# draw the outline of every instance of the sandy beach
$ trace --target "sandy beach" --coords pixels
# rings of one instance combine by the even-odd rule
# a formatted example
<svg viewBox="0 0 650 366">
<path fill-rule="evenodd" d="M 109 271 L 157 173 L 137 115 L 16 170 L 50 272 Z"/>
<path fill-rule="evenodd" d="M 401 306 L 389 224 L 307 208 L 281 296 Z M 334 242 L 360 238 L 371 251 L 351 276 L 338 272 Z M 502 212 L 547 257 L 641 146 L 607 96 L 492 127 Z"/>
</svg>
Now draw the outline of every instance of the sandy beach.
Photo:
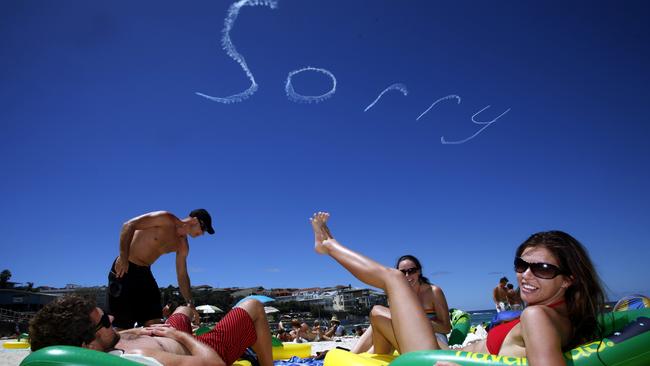
<svg viewBox="0 0 650 366">
<path fill-rule="evenodd" d="M 335 341 L 315 342 L 311 342 L 312 348 L 312 355 L 315 355 L 320 352 L 338 347 L 342 347 L 347 349 L 351 349 L 357 341 L 359 337 L 342 337 Z M 29 354 L 29 350 L 15 350 L 5 349 L 4 347 L 0 347 L 0 366 L 17 366 Z M 469 334 L 465 342 L 466 343 L 481 338 L 473 334 Z M 0 343 L 3 343 L 9 340 L 2 340 Z"/>
<path fill-rule="evenodd" d="M 29 354 L 29 350 L 10 350 L 0 346 L 0 366 L 17 366 Z M 312 354 L 335 348 L 338 346 L 350 349 L 356 342 L 358 338 L 354 337 L 345 337 L 340 339 L 340 341 L 314 342 L 312 343 Z M 2 340 L 2 344 L 8 340 Z"/>
<path fill-rule="evenodd" d="M 1 347 L 0 350 L 0 366 L 17 366 L 30 353 L 29 350 L 12 350 Z M 313 342 L 312 345 L 312 354 L 335 348 L 338 346 L 350 349 L 356 342 L 357 338 L 342 338 L 341 341 Z M 6 340 L 2 340 L 0 343 L 6 342 Z"/>
<path fill-rule="evenodd" d="M 9 340 L 0 340 L 0 366 L 14 366 L 19 365 L 22 360 L 29 354 L 29 350 L 22 350 L 6 349 L 2 346 L 5 342 L 10 341 L 16 341 L 11 339 Z"/>
</svg>

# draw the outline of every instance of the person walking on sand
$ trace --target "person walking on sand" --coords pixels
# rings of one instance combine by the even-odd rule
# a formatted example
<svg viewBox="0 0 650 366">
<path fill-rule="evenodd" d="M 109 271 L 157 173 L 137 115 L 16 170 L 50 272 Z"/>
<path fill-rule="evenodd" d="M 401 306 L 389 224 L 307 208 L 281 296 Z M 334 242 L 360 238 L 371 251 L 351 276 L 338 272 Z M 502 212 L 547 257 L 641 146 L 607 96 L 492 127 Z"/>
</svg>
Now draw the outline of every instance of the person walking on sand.
<svg viewBox="0 0 650 366">
<path fill-rule="evenodd" d="M 508 310 L 508 299 L 507 286 L 508 280 L 505 276 L 499 279 L 499 284 L 493 289 L 493 299 L 497 312 Z"/>
<path fill-rule="evenodd" d="M 120 235 L 119 255 L 113 262 L 108 277 L 109 286 L 108 293 L 108 303 L 109 313 L 115 317 L 113 324 L 116 328 L 125 329 L 132 328 L 136 322 L 140 325 L 150 325 L 162 322 L 162 309 L 160 301 L 161 294 L 150 267 L 161 255 L 176 251 L 176 270 L 180 291 L 188 306 L 194 308 L 186 260 L 189 253 L 188 235 L 194 238 L 206 233 L 214 234 L 211 217 L 205 209 L 196 209 L 191 212 L 187 218 L 181 220 L 169 212 L 163 211 L 152 212 L 131 219 L 123 224 Z"/>
</svg>

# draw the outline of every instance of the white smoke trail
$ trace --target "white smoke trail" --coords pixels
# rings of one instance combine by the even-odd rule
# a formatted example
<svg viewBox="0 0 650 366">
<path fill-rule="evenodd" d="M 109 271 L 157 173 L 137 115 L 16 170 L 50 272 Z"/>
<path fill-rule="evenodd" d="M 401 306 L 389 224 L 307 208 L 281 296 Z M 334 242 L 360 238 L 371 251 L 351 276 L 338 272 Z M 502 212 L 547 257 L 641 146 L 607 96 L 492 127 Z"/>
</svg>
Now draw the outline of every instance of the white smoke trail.
<svg viewBox="0 0 650 366">
<path fill-rule="evenodd" d="M 224 21 L 224 27 L 222 31 L 223 35 L 221 41 L 222 46 L 226 53 L 238 63 L 239 63 L 251 83 L 250 87 L 243 92 L 226 97 L 215 97 L 198 92 L 194 92 L 198 95 L 214 101 L 226 104 L 240 102 L 248 98 L 254 94 L 258 88 L 253 75 L 249 69 L 243 56 L 236 49 L 230 37 L 230 32 L 239 13 L 240 9 L 244 6 L 256 6 L 260 5 L 267 6 L 274 10 L 277 6 L 277 0 L 241 0 L 232 4 L 229 9 L 228 15 Z"/>
<path fill-rule="evenodd" d="M 305 102 L 310 103 L 314 102 L 317 103 L 331 97 L 335 93 L 336 89 L 337 81 L 334 75 L 329 71 L 325 69 L 308 66 L 304 68 L 297 70 L 291 71 L 288 75 L 286 82 L 285 89 L 287 95 L 289 99 L 295 102 Z M 295 75 L 299 73 L 306 71 L 314 71 L 322 73 L 330 77 L 332 81 L 333 85 L 331 90 L 324 94 L 317 96 L 306 96 L 296 93 L 292 85 L 291 79 Z"/>
<path fill-rule="evenodd" d="M 461 97 L 457 95 L 453 94 L 441 98 L 437 100 L 427 109 L 416 118 L 416 122 L 418 120 L 422 117 L 438 103 L 445 100 L 452 99 L 452 98 L 457 100 L 457 104 L 461 104 Z"/>
<path fill-rule="evenodd" d="M 382 91 L 374 101 L 364 109 L 364 112 L 368 111 L 371 108 L 376 104 L 383 95 L 385 93 L 390 90 L 397 90 L 401 92 L 404 96 L 408 96 L 408 91 L 405 85 L 400 83 L 396 83 L 391 85 Z"/>
<path fill-rule="evenodd" d="M 483 111 L 491 107 L 492 106 L 488 105 L 487 106 L 475 113 L 471 118 L 472 122 L 476 124 L 486 125 L 477 131 L 477 132 L 465 139 L 456 141 L 446 141 L 443 135 L 441 138 L 441 144 L 462 144 L 474 138 L 493 123 L 506 114 L 512 109 L 509 108 L 491 121 L 485 122 L 475 121 L 475 117 Z"/>
</svg>

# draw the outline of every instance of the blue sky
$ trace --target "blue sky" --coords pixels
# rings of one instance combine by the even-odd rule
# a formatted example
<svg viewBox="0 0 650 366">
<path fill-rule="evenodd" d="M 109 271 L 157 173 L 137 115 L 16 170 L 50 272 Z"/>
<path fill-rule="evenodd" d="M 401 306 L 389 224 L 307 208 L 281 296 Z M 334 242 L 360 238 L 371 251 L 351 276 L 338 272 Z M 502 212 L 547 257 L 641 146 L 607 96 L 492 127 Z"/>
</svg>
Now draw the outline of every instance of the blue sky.
<svg viewBox="0 0 650 366">
<path fill-rule="evenodd" d="M 265 5 L 241 7 L 228 35 L 257 83 L 259 89 L 242 102 L 225 104 L 198 96 L 197 92 L 221 98 L 246 91 L 251 83 L 241 65 L 221 47 L 222 31 L 232 3 L 224 1 L 46 2 L 10 0 L 0 2 L 0 162 L 3 172 L 0 182 L 1 268 L 11 269 L 14 281 L 54 286 L 103 284 L 117 251 L 121 223 L 147 211 L 168 210 L 182 217 L 199 206 L 212 212 L 217 234 L 190 240 L 189 266 L 192 283 L 220 286 L 310 287 L 360 283 L 331 259 L 314 254 L 308 218 L 315 210 L 330 211 L 332 232 L 344 243 L 390 266 L 401 254 L 412 253 L 422 260 L 426 275 L 445 290 L 450 306 L 468 309 L 491 308 L 491 290 L 503 274 L 515 280 L 511 265 L 516 246 L 536 230 L 565 229 L 585 244 L 613 298 L 636 292 L 650 294 L 647 271 L 650 230 L 650 157 L 648 103 L 650 92 L 649 10 L 646 1 L 602 2 L 347 1 L 343 2 L 279 0 L 275 9 Z M 297 94 L 314 96 L 333 92 L 330 98 L 314 104 L 290 100 L 284 91 L 289 73 L 308 67 L 327 70 L 336 80 L 319 71 L 295 73 L 290 81 Z M 160 285 L 176 284 L 173 255 L 165 256 L 152 267 Z M 409 94 L 390 89 L 371 109 L 364 111 L 385 88 L 401 82 Z M 442 144 L 471 137 L 489 121 L 510 110 L 465 144 Z M 441 101 L 416 121 L 435 101 L 450 95 L 459 96 Z"/>
</svg>

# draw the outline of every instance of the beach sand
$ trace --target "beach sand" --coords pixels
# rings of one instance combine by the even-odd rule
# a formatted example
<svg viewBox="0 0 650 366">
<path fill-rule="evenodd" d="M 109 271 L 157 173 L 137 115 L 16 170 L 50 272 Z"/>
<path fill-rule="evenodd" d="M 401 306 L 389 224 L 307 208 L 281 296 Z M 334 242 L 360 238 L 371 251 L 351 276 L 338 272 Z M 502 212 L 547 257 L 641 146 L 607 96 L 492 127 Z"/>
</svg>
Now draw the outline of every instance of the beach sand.
<svg viewBox="0 0 650 366">
<path fill-rule="evenodd" d="M 335 341 L 315 342 L 311 342 L 312 348 L 312 355 L 315 355 L 319 352 L 336 348 L 337 347 L 342 347 L 350 350 L 356 343 L 359 338 L 357 337 L 342 337 Z M 0 347 L 0 366 L 17 366 L 29 354 L 29 350 L 17 350 L 5 349 L 4 347 Z M 468 342 L 484 338 L 473 334 L 469 334 L 464 344 Z M 6 342 L 5 340 L 1 340 L 0 343 Z"/>
<path fill-rule="evenodd" d="M 1 345 L 8 341 L 16 341 L 11 339 L 9 340 L 0 340 L 0 366 L 15 366 L 19 365 L 22 360 L 30 353 L 29 350 L 24 350 L 6 349 Z"/>
<path fill-rule="evenodd" d="M 312 348 L 312 355 L 316 355 L 318 352 L 322 352 L 328 350 L 338 347 L 346 348 L 347 349 L 351 349 L 356 343 L 359 338 L 357 337 L 342 337 L 335 341 L 311 342 Z"/>
<path fill-rule="evenodd" d="M 30 353 L 29 350 L 21 350 L 5 349 L 4 347 L 0 347 L 0 366 L 17 366 Z M 338 346 L 349 349 L 354 346 L 358 338 L 354 337 L 343 337 L 338 341 L 316 342 L 312 342 L 312 354 L 315 355 L 316 353 L 335 348 Z M 4 339 L 1 343 L 7 342 Z"/>
</svg>

